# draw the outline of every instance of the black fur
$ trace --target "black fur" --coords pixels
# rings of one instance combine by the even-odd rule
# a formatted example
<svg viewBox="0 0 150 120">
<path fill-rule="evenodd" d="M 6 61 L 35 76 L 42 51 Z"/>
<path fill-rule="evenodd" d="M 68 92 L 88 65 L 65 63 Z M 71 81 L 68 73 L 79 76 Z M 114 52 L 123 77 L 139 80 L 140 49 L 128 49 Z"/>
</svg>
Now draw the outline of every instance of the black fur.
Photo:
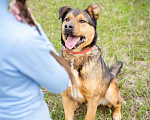
<svg viewBox="0 0 150 120">
<path fill-rule="evenodd" d="M 67 13 L 66 11 L 62 17 L 62 24 L 64 20 L 64 19 L 69 12 L 73 10 L 74 9 L 70 9 Z"/>
</svg>

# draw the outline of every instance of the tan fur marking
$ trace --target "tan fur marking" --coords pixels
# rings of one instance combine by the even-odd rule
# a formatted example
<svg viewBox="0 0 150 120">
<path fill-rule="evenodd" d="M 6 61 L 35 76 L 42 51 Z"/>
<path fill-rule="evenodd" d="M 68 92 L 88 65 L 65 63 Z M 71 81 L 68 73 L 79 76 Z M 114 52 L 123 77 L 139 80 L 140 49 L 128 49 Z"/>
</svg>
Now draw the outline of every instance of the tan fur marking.
<svg viewBox="0 0 150 120">
<path fill-rule="evenodd" d="M 86 20 L 83 14 L 80 14 L 76 17 L 78 21 L 81 20 L 85 20 L 86 22 Z"/>
<path fill-rule="evenodd" d="M 99 5 L 95 4 L 91 4 L 87 9 L 87 10 L 91 16 L 92 16 L 97 20 L 99 17 L 100 8 Z"/>
<path fill-rule="evenodd" d="M 71 13 L 67 14 L 66 18 L 69 18 L 71 21 L 74 17 L 75 16 Z"/>
</svg>

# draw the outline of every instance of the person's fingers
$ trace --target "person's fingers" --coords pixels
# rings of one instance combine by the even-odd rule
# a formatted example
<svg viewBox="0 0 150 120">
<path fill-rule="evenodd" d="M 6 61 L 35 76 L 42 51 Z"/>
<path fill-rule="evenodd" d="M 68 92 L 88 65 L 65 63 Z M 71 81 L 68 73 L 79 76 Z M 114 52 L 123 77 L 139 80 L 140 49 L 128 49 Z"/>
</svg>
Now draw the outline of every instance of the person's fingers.
<svg viewBox="0 0 150 120">
<path fill-rule="evenodd" d="M 21 21 L 20 12 L 19 8 L 16 4 L 16 1 L 14 0 L 8 5 L 10 6 L 10 10 L 9 11 L 15 16 L 18 21 Z"/>
<path fill-rule="evenodd" d="M 15 16 L 19 22 L 20 21 L 23 19 L 18 15 Z"/>
<path fill-rule="evenodd" d="M 10 4 L 10 8 L 13 12 L 15 14 L 20 14 L 20 11 L 18 6 L 12 2 Z"/>
<path fill-rule="evenodd" d="M 19 16 L 21 15 L 18 15 L 14 14 L 15 13 L 11 10 L 8 11 L 11 13 L 12 13 L 18 21 L 21 21 L 23 19 Z"/>
</svg>

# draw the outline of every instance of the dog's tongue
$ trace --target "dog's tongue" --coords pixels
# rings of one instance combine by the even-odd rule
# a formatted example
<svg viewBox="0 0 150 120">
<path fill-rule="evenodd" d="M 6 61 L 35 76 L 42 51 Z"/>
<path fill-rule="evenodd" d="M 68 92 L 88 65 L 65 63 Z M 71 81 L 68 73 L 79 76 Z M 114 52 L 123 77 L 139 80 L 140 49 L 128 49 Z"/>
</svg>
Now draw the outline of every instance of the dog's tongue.
<svg viewBox="0 0 150 120">
<path fill-rule="evenodd" d="M 74 48 L 78 41 L 79 41 L 79 37 L 74 37 L 69 35 L 66 41 L 65 42 L 65 46 L 69 49 L 70 49 Z"/>
</svg>

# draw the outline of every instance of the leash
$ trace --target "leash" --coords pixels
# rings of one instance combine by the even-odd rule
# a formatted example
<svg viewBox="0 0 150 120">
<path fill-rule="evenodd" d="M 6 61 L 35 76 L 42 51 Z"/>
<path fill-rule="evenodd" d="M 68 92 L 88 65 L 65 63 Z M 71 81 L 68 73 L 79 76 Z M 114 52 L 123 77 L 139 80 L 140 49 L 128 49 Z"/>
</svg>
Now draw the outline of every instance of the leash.
<svg viewBox="0 0 150 120">
<path fill-rule="evenodd" d="M 92 49 L 93 47 L 90 48 L 83 51 L 77 52 L 72 52 L 70 51 L 66 48 L 67 51 L 72 54 L 81 54 L 86 53 Z"/>
</svg>

